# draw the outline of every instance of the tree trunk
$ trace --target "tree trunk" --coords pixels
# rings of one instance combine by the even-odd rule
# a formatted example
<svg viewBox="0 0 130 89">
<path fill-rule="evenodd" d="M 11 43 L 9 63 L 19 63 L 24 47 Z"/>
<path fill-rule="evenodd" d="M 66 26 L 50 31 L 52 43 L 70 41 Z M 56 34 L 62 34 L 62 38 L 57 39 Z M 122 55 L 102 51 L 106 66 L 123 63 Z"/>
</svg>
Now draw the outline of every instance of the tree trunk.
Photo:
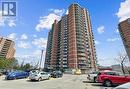
<svg viewBox="0 0 130 89">
<path fill-rule="evenodd" d="M 125 76 L 125 72 L 123 63 L 121 63 L 122 71 Z"/>
</svg>

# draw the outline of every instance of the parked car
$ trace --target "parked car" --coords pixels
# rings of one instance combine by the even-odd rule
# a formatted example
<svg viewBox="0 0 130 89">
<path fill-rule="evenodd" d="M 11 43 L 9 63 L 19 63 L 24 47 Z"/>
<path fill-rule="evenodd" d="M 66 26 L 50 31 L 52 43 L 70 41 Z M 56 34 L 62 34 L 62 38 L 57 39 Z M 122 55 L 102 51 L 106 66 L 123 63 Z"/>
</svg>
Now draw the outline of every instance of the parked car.
<svg viewBox="0 0 130 89">
<path fill-rule="evenodd" d="M 95 72 L 92 72 L 88 74 L 87 79 L 91 81 L 92 82 L 96 82 L 97 76 L 99 72 L 97 71 L 93 71 Z"/>
<path fill-rule="evenodd" d="M 33 70 L 29 72 L 31 73 L 30 74 L 41 72 L 38 70 Z"/>
<path fill-rule="evenodd" d="M 51 77 L 56 78 L 62 77 L 63 75 L 64 74 L 60 71 L 54 71 L 51 73 Z"/>
<path fill-rule="evenodd" d="M 30 73 L 29 78 L 31 80 L 35 80 L 40 81 L 46 79 L 48 79 L 52 76 L 46 72 L 40 71 L 38 72 L 36 72 Z"/>
<path fill-rule="evenodd" d="M 29 73 L 22 71 L 12 71 L 14 72 L 10 72 L 6 75 L 5 79 L 10 80 L 18 79 L 27 78 L 29 75 Z"/>
<path fill-rule="evenodd" d="M 1 74 L 3 75 L 7 75 L 10 71 L 11 70 L 1 69 L 0 70 Z"/>
<path fill-rule="evenodd" d="M 130 82 L 123 84 L 116 87 L 113 89 L 130 89 Z"/>
<path fill-rule="evenodd" d="M 113 85 L 114 84 L 121 84 L 125 83 L 130 82 L 130 76 L 125 76 L 121 75 L 118 73 L 114 71 L 102 71 L 98 73 L 97 81 L 101 83 L 105 86 L 109 87 Z"/>
</svg>

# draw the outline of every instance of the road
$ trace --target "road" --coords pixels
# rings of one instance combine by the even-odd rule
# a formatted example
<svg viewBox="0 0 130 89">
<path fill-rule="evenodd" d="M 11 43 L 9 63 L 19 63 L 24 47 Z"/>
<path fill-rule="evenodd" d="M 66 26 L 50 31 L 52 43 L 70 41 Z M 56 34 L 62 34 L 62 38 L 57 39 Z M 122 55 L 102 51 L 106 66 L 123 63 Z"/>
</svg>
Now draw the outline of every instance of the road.
<svg viewBox="0 0 130 89">
<path fill-rule="evenodd" d="M 51 78 L 50 80 L 46 80 L 39 82 L 35 82 L 37 81 L 33 82 L 29 81 L 28 77 L 27 79 L 8 80 L 4 80 L 4 76 L 1 76 L 0 79 L 0 89 L 113 89 L 111 88 L 106 88 L 100 85 L 101 84 L 93 83 L 89 83 L 86 78 L 86 75 L 72 75 L 66 74 L 61 78 Z"/>
</svg>

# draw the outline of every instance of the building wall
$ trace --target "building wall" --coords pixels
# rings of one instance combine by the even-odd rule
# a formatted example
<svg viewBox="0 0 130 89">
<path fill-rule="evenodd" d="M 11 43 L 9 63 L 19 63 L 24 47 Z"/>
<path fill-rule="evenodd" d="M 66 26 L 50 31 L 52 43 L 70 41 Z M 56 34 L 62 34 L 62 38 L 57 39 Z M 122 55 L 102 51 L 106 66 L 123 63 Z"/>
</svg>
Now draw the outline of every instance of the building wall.
<svg viewBox="0 0 130 89">
<path fill-rule="evenodd" d="M 59 45 L 60 47 L 59 46 L 60 50 L 59 48 L 60 52 L 60 55 L 61 63 L 60 63 L 62 68 L 64 69 L 68 69 L 68 15 L 66 15 L 62 17 L 61 22 L 61 30 L 59 34 L 60 34 L 60 40 Z"/>
<path fill-rule="evenodd" d="M 130 18 L 126 20 L 119 23 L 118 28 L 119 26 L 119 31 L 122 38 L 123 43 L 124 45 L 129 58 L 130 60 Z"/>
<path fill-rule="evenodd" d="M 15 53 L 14 44 L 14 42 L 11 42 L 11 43 L 8 50 L 6 57 L 8 59 L 13 58 Z"/>
<path fill-rule="evenodd" d="M 15 45 L 13 41 L 9 39 L 4 38 L 0 38 L 0 57 L 9 59 L 14 57 L 15 51 L 14 45 Z"/>
<path fill-rule="evenodd" d="M 52 45 L 51 58 L 51 66 L 54 68 L 56 68 L 56 64 L 57 56 L 57 51 L 58 37 L 58 21 L 55 20 L 54 24 L 53 25 L 53 32 L 52 36 L 53 34 Z"/>
<path fill-rule="evenodd" d="M 1 38 L 0 39 L 0 53 L 4 45 L 5 41 L 5 39 Z"/>
<path fill-rule="evenodd" d="M 89 56 L 91 63 L 90 67 L 94 69 L 96 69 L 97 68 L 96 63 L 97 65 L 97 61 L 96 50 L 94 40 L 94 36 L 92 30 L 91 22 L 89 13 L 90 12 L 86 11 L 87 22 L 86 22 L 88 26 L 88 31 L 89 35 L 88 33 L 89 45 L 89 49 L 91 49 L 87 52 L 89 52 Z"/>
<path fill-rule="evenodd" d="M 48 69 L 46 68 L 51 69 L 50 66 L 51 68 L 51 62 L 50 64 L 51 60 L 51 53 L 52 47 L 52 43 L 53 35 L 52 37 L 53 30 L 51 30 L 50 31 L 48 35 L 48 38 L 46 51 L 45 62 L 44 68 Z M 52 28 L 53 29 L 53 25 Z"/>
<path fill-rule="evenodd" d="M 50 63 L 51 68 L 56 69 L 80 69 L 84 71 L 91 69 L 96 69 L 96 54 L 94 40 L 91 25 L 90 18 L 87 10 L 83 8 L 82 8 L 77 4 L 71 4 L 69 8 L 69 14 L 62 17 L 60 21 L 55 21 L 53 25 L 53 27 L 50 32 L 52 32 L 52 38 L 50 34 L 49 34 L 48 38 L 47 51 L 45 61 L 45 65 L 49 65 L 50 64 L 46 61 L 49 60 L 50 60 L 51 65 Z M 49 58 L 49 53 L 50 49 L 49 43 L 52 43 L 51 54 L 51 59 L 47 59 Z M 51 38 L 53 40 L 50 40 L 50 36 Z"/>
<path fill-rule="evenodd" d="M 69 48 L 68 53 L 68 57 L 69 61 L 68 59 L 69 64 L 69 68 L 73 68 L 74 69 L 78 67 L 77 64 L 77 52 L 76 37 L 76 29 L 75 25 L 76 27 L 75 22 L 75 9 L 74 5 L 72 5 L 69 7 L 68 22 L 68 42 Z"/>
<path fill-rule="evenodd" d="M 61 55 L 61 51 L 60 51 L 62 43 L 61 42 L 62 38 L 61 37 L 61 19 L 57 24 L 58 33 L 56 34 L 58 34 L 57 43 L 57 47 L 56 60 L 56 69 L 61 69 L 62 67 L 62 62 Z"/>
<path fill-rule="evenodd" d="M 74 64 L 77 65 L 73 68 L 78 68 L 84 70 L 92 68 L 92 69 L 96 69 L 96 52 L 95 48 L 94 39 L 92 31 L 91 23 L 89 14 L 87 10 L 83 8 L 82 8 L 77 4 L 72 4 L 69 8 L 69 12 L 68 17 L 69 15 L 69 28 L 70 40 L 69 44 L 73 44 L 73 42 L 74 42 L 75 45 L 74 46 L 72 45 L 69 46 L 71 49 L 71 46 L 73 47 L 73 50 L 77 51 L 74 53 L 69 53 L 69 55 L 75 55 L 75 53 L 77 57 L 71 56 L 71 60 L 72 58 L 74 59 L 76 63 Z M 74 41 L 71 41 L 72 39 L 73 38 Z M 69 50 L 72 51 L 70 48 Z M 74 36 L 74 37 L 71 36 L 75 35 Z M 73 28 L 73 33 L 72 31 Z M 69 59 L 70 61 L 70 58 Z"/>
</svg>

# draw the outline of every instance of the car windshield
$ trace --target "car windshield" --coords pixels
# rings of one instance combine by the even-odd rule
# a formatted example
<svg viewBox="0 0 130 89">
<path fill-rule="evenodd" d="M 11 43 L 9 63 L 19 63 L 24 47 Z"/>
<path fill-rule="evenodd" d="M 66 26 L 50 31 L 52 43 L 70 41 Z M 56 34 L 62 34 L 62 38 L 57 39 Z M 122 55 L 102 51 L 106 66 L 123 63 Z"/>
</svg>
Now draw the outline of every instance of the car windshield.
<svg viewBox="0 0 130 89">
<path fill-rule="evenodd" d="M 100 71 L 97 75 L 99 75 L 97 76 L 101 75 Z"/>
<path fill-rule="evenodd" d="M 91 73 L 89 74 L 98 74 L 100 72 L 96 71 Z"/>
<path fill-rule="evenodd" d="M 29 73 L 39 73 L 39 71 L 37 70 L 33 70 Z"/>
<path fill-rule="evenodd" d="M 10 72 L 9 75 L 14 74 L 14 72 Z"/>
<path fill-rule="evenodd" d="M 44 75 L 48 73 L 45 72 L 41 72 L 40 74 Z"/>
<path fill-rule="evenodd" d="M 19 72 L 16 71 L 14 72 L 10 72 L 9 75 L 13 75 Z"/>
<path fill-rule="evenodd" d="M 111 75 L 119 76 L 119 73 L 115 72 L 107 72 L 104 74 Z"/>
</svg>

